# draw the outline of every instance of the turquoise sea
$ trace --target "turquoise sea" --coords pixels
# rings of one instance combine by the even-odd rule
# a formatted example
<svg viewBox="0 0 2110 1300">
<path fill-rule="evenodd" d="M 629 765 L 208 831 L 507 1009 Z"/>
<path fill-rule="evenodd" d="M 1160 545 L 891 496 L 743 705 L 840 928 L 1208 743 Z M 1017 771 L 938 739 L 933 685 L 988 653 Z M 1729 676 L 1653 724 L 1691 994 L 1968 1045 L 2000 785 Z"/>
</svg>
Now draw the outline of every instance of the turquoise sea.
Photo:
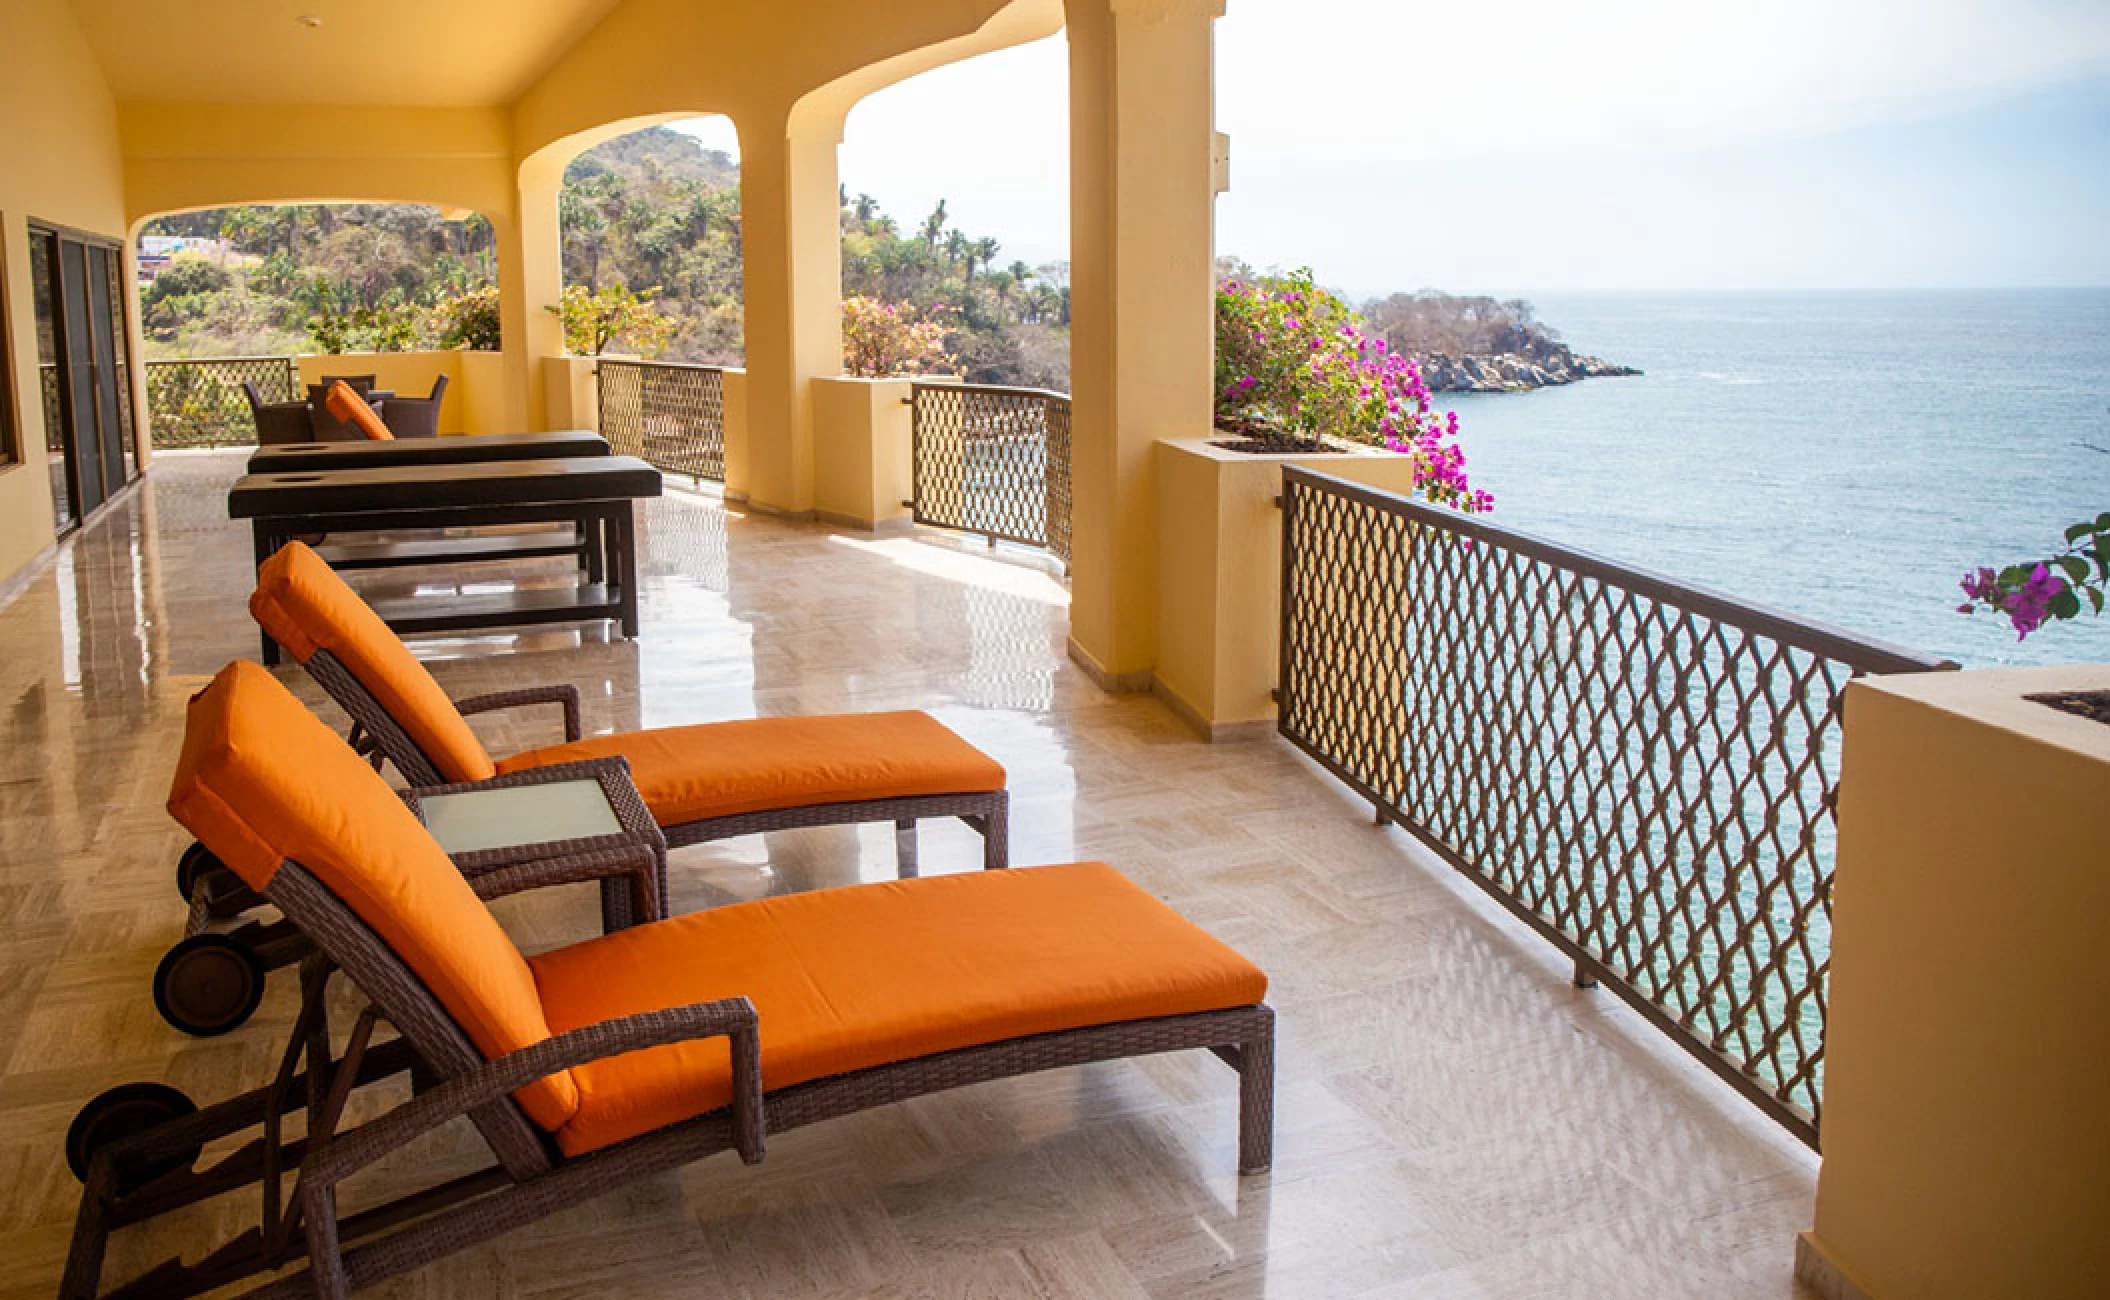
<svg viewBox="0 0 2110 1300">
<path fill-rule="evenodd" d="M 2110 660 L 2110 617 L 2050 625 L 2022 643 L 1997 615 L 1958 616 L 1958 578 L 1969 568 L 2049 553 L 2066 524 L 2110 509 L 2110 289 L 2059 290 L 1531 295 L 1541 318 L 1579 351 L 1642 368 L 1646 374 L 1518 394 L 1438 394 L 1439 405 L 1459 411 L 1472 476 L 1497 495 L 1496 521 L 1762 604 L 1977 666 Z"/>
</svg>

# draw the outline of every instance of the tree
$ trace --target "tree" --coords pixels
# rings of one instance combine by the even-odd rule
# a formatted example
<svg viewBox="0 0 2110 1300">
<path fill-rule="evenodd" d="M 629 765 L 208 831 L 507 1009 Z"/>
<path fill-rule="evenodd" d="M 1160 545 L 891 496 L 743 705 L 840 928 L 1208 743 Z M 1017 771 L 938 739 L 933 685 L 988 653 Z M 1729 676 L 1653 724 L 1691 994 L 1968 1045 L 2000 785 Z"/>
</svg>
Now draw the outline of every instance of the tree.
<svg viewBox="0 0 2110 1300">
<path fill-rule="evenodd" d="M 972 241 L 967 262 L 967 281 L 972 282 L 974 265 L 977 261 L 985 268 L 993 264 L 1001 246 L 997 240 L 991 237 L 983 237 Z"/>
<path fill-rule="evenodd" d="M 621 285 L 610 285 L 595 291 L 579 285 L 566 286 L 559 305 L 548 309 L 561 316 L 568 352 L 583 356 L 600 356 L 612 342 L 621 339 L 642 356 L 656 356 L 671 338 L 677 326 L 648 302 L 652 290 L 640 295 Z"/>
<path fill-rule="evenodd" d="M 934 252 L 947 224 L 947 203 L 942 197 L 932 212 L 925 220 L 921 229 L 921 235 L 926 251 Z"/>
</svg>

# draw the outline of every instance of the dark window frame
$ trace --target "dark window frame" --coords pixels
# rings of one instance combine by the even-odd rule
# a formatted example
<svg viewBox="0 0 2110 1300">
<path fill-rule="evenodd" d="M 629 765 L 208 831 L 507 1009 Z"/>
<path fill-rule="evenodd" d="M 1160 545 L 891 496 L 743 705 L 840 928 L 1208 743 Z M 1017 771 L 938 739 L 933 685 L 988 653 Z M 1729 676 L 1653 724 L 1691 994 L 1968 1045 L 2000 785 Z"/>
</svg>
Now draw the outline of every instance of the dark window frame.
<svg viewBox="0 0 2110 1300">
<path fill-rule="evenodd" d="M 0 475 L 28 464 L 28 457 L 23 445 L 24 414 L 17 397 L 19 386 L 15 376 L 16 340 L 12 317 L 13 291 L 17 286 L 4 249 L 0 249 Z M 0 229 L 4 229 L 4 214 L 0 214 Z"/>
<path fill-rule="evenodd" d="M 92 391 L 88 396 L 97 433 L 93 452 L 102 481 L 95 506 L 83 509 L 81 450 L 75 443 L 73 402 L 82 397 L 65 384 L 58 407 L 63 437 L 72 449 L 64 467 L 68 480 L 69 518 L 54 525 L 60 538 L 71 534 L 144 477 L 145 466 L 139 444 L 142 420 L 128 388 L 142 359 L 132 353 L 130 329 L 137 312 L 137 287 L 126 279 L 128 239 L 32 216 L 27 217 L 29 239 L 47 241 L 57 364 L 64 370 L 70 368 L 72 341 L 64 287 L 65 247 L 69 244 L 81 247 L 84 292 L 95 292 L 91 249 L 104 249 L 111 259 L 115 281 L 109 288 L 114 340 L 122 339 L 123 360 L 109 359 L 125 398 L 114 403 L 112 411 L 124 436 L 120 483 L 110 485 L 103 459 L 103 414 Z M 98 349 L 91 305 L 88 312 L 90 354 Z"/>
</svg>

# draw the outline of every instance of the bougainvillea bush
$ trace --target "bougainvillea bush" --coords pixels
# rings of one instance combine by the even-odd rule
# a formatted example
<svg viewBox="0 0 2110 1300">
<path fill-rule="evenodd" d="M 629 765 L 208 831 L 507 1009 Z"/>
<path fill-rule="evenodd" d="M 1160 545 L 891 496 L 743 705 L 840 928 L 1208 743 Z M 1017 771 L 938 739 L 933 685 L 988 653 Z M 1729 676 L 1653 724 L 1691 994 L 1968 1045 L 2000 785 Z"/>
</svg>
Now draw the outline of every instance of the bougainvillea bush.
<svg viewBox="0 0 2110 1300">
<path fill-rule="evenodd" d="M 2022 640 L 2049 621 L 2078 618 L 2085 610 L 2101 616 L 2110 600 L 2110 511 L 2091 520 L 2083 520 L 2064 530 L 2065 549 L 2045 558 L 2009 565 L 1999 570 L 1983 566 L 1960 583 L 1967 600 L 1957 610 L 1968 615 L 1981 606 L 2006 616 Z"/>
<path fill-rule="evenodd" d="M 1416 488 L 1428 499 L 1472 513 L 1492 509 L 1493 497 L 1468 483 L 1455 412 L 1438 413 L 1417 366 L 1367 329 L 1364 320 L 1333 294 L 1317 286 L 1309 269 L 1286 275 L 1230 280 L 1219 286 L 1216 299 L 1216 419 L 1221 429 L 1299 438 L 1328 437 L 1383 447 L 1414 459 Z"/>
<path fill-rule="evenodd" d="M 842 300 L 842 328 L 845 372 L 853 377 L 874 378 L 909 375 L 958 374 L 958 368 L 946 348 L 947 327 L 941 306 L 920 314 L 913 305 L 889 303 L 855 294 Z"/>
</svg>

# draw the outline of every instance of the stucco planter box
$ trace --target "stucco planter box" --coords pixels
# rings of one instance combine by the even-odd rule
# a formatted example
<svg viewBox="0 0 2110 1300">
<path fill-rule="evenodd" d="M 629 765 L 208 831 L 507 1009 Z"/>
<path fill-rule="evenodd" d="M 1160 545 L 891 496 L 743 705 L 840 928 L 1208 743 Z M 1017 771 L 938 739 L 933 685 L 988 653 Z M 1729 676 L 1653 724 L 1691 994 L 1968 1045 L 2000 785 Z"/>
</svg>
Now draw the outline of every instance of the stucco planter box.
<svg viewBox="0 0 2110 1300">
<path fill-rule="evenodd" d="M 1414 488 L 1410 459 L 1374 448 L 1346 447 L 1338 453 L 1253 454 L 1212 445 L 1229 434 L 1157 443 L 1159 642 L 1153 689 L 1173 708 L 1210 738 L 1225 739 L 1265 732 L 1276 713 L 1271 694 L 1277 678 L 1279 650 L 1282 466 L 1292 464 L 1405 494 Z"/>
<path fill-rule="evenodd" d="M 2030 700 L 2030 694 L 2110 689 L 2110 664 L 1867 678 L 1850 686 L 1845 705 L 1820 1177 L 1815 1227 L 1801 1238 L 1797 1271 L 1830 1300 L 2100 1296 L 2110 1267 L 2110 905 L 2110 726 Z"/>
</svg>

